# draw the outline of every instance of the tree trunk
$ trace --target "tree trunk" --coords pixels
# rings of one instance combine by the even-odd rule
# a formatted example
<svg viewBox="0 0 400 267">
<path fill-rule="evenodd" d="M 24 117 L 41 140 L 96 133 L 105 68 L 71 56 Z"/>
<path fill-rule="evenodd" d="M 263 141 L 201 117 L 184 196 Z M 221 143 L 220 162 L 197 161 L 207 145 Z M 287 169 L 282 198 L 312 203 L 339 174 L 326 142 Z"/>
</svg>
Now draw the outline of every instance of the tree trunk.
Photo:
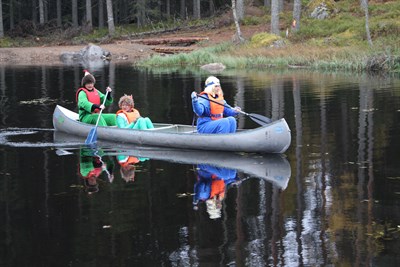
<svg viewBox="0 0 400 267">
<path fill-rule="evenodd" d="M 236 0 L 236 8 L 238 20 L 239 22 L 242 21 L 245 15 L 245 13 L 244 0 Z"/>
<path fill-rule="evenodd" d="M 15 24 L 14 21 L 14 0 L 9 0 L 9 16 L 10 18 L 9 23 L 10 29 L 14 29 Z"/>
<path fill-rule="evenodd" d="M 112 0 L 106 0 L 107 12 L 107 19 L 109 34 L 110 36 L 114 36 L 115 34 L 114 17 L 113 13 Z"/>
<path fill-rule="evenodd" d="M 43 5 L 44 3 L 44 22 L 47 23 L 48 21 L 48 13 L 49 15 L 48 6 L 49 5 L 48 2 L 45 0 L 44 0 Z"/>
<path fill-rule="evenodd" d="M 271 7 L 271 0 L 264 0 L 264 6 L 269 7 Z"/>
<path fill-rule="evenodd" d="M 209 13 L 211 14 L 208 14 L 212 17 L 214 16 L 215 10 L 214 0 L 209 0 Z"/>
<path fill-rule="evenodd" d="M 4 31 L 3 20 L 2 5 L 2 0 L 0 0 L 0 38 L 3 38 L 4 36 Z"/>
<path fill-rule="evenodd" d="M 284 0 L 279 0 L 279 12 L 282 12 L 284 9 Z"/>
<path fill-rule="evenodd" d="M 236 7 L 236 0 L 232 0 L 232 9 L 234 21 L 236 29 L 236 33 L 233 41 L 239 43 L 244 42 L 244 38 L 242 36 L 238 19 Z"/>
<path fill-rule="evenodd" d="M 180 15 L 182 19 L 186 19 L 186 9 L 185 0 L 180 0 Z"/>
<path fill-rule="evenodd" d="M 170 0 L 166 0 L 166 14 L 167 18 L 170 18 L 171 13 L 170 12 Z"/>
<path fill-rule="evenodd" d="M 40 25 L 44 24 L 44 5 L 43 0 L 39 0 L 39 24 L 42 24 Z"/>
<path fill-rule="evenodd" d="M 361 0 L 361 6 L 364 10 L 365 14 L 365 24 L 367 39 L 369 46 L 371 46 L 372 48 L 373 45 L 370 32 L 369 25 L 369 17 L 368 4 L 368 0 Z"/>
<path fill-rule="evenodd" d="M 293 15 L 294 20 L 292 24 L 292 31 L 297 32 L 300 28 L 301 9 L 301 0 L 294 0 Z"/>
<path fill-rule="evenodd" d="M 72 24 L 73 28 L 77 29 L 79 25 L 78 22 L 78 7 L 77 0 L 72 0 Z"/>
<path fill-rule="evenodd" d="M 141 27 L 145 25 L 145 18 L 146 20 L 145 13 L 145 1 L 143 0 L 137 0 L 136 10 L 137 24 L 138 27 Z"/>
<path fill-rule="evenodd" d="M 119 13 L 119 22 L 123 24 L 128 23 L 130 14 L 129 13 L 129 6 L 128 1 L 119 1 L 119 12 L 115 12 L 118 13 Z M 116 24 L 118 25 L 119 24 L 116 20 Z"/>
<path fill-rule="evenodd" d="M 57 21 L 57 26 L 60 27 L 62 26 L 62 22 L 61 9 L 61 0 L 57 0 L 56 5 Z"/>
<path fill-rule="evenodd" d="M 36 6 L 37 0 L 32 0 L 32 18 L 33 24 L 35 24 L 36 26 L 37 20 L 37 10 Z"/>
<path fill-rule="evenodd" d="M 104 0 L 99 0 L 98 7 L 98 20 L 99 28 L 104 28 Z"/>
<path fill-rule="evenodd" d="M 279 0 L 272 0 L 271 5 L 271 33 L 278 35 L 280 34 L 279 27 Z"/>
<path fill-rule="evenodd" d="M 199 19 L 201 18 L 200 13 L 200 0 L 193 0 L 193 15 L 194 19 Z"/>
<path fill-rule="evenodd" d="M 92 18 L 92 5 L 91 0 L 86 0 L 86 24 L 87 30 L 91 31 L 93 27 Z"/>
</svg>

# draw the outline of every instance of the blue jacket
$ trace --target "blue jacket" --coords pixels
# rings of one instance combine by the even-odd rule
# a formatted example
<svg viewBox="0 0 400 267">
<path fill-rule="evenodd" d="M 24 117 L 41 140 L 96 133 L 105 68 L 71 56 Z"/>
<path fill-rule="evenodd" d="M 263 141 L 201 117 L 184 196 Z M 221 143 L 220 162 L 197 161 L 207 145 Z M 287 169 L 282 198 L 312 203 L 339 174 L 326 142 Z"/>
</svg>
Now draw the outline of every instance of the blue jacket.
<svg viewBox="0 0 400 267">
<path fill-rule="evenodd" d="M 197 125 L 198 131 L 202 133 L 207 132 L 205 129 L 207 123 L 213 121 L 211 118 L 210 105 L 210 101 L 206 99 L 202 98 L 198 97 L 200 98 L 196 98 L 192 99 L 192 105 L 194 113 L 196 113 L 199 117 L 197 120 Z M 231 108 L 229 108 L 230 106 L 224 100 L 224 104 L 229 107 L 225 107 L 223 113 L 224 117 L 234 116 L 238 114 L 238 113 Z M 208 98 L 206 94 L 201 96 Z M 219 120 L 215 121 L 213 122 L 219 122 L 217 121 Z"/>
<path fill-rule="evenodd" d="M 216 179 L 220 179 L 224 180 L 226 187 L 237 180 L 237 174 L 236 170 L 224 168 L 221 168 L 205 164 L 199 164 L 198 166 L 199 170 L 197 172 L 198 175 L 197 180 L 194 186 L 194 198 L 193 202 L 196 203 L 199 201 L 204 201 L 208 199 L 210 195 L 211 189 L 211 184 L 214 176 Z"/>
</svg>

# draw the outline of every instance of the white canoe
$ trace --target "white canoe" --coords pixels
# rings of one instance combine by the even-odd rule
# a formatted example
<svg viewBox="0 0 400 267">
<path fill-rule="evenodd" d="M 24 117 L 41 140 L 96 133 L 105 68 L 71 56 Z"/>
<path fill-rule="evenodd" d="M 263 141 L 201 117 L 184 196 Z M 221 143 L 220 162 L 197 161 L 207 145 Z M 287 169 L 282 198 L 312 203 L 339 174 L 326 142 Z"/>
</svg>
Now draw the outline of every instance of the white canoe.
<svg viewBox="0 0 400 267">
<path fill-rule="evenodd" d="M 236 133 L 224 134 L 200 134 L 196 132 L 196 127 L 190 125 L 154 123 L 155 129 L 149 130 L 141 130 L 125 129 L 114 127 L 105 127 L 99 126 L 97 129 L 97 139 L 102 140 L 120 143 L 128 143 L 143 146 L 147 146 L 166 147 L 184 149 L 192 149 L 212 151 L 252 152 L 257 153 L 284 153 L 290 145 L 291 141 L 291 134 L 287 122 L 282 118 L 267 125 L 253 129 L 238 130 Z M 78 114 L 61 106 L 57 105 L 53 114 L 53 123 L 55 130 L 86 138 L 94 125 L 83 123 L 78 121 Z"/>
</svg>

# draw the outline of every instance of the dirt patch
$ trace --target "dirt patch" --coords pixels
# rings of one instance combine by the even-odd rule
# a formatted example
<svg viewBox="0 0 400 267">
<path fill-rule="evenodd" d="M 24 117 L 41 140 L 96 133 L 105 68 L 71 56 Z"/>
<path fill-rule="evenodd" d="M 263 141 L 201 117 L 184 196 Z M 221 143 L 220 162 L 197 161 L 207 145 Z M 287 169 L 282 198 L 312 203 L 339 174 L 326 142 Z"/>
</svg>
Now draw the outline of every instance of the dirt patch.
<svg viewBox="0 0 400 267">
<path fill-rule="evenodd" d="M 43 46 L 39 47 L 9 48 L 0 48 L 0 64 L 32 65 L 54 65 L 63 64 L 60 60 L 60 55 L 66 52 L 78 52 L 85 46 Z M 101 45 L 102 48 L 110 52 L 112 56 L 112 61 L 117 62 L 131 61 L 133 62 L 141 58 L 150 56 L 153 52 L 149 46 L 131 43 L 130 41 L 119 41 L 112 44 Z"/>
<path fill-rule="evenodd" d="M 60 54 L 67 52 L 78 52 L 85 46 L 44 46 L 17 48 L 0 48 L 0 64 L 31 65 L 58 65 L 63 63 L 60 60 Z M 235 31 L 234 26 L 223 26 L 211 29 L 183 30 L 172 33 L 162 34 L 155 36 L 148 36 L 145 38 L 167 38 L 190 37 L 207 37 L 209 40 L 190 46 L 196 49 L 203 47 L 211 46 L 224 42 L 231 41 Z M 98 46 L 110 52 L 112 56 L 112 61 L 116 63 L 129 62 L 134 62 L 157 53 L 151 49 L 155 46 L 139 44 L 132 40 L 120 40 L 110 44 L 103 44 Z M 257 32 L 262 32 L 267 30 L 265 25 L 241 26 L 242 36 L 248 39 Z"/>
</svg>

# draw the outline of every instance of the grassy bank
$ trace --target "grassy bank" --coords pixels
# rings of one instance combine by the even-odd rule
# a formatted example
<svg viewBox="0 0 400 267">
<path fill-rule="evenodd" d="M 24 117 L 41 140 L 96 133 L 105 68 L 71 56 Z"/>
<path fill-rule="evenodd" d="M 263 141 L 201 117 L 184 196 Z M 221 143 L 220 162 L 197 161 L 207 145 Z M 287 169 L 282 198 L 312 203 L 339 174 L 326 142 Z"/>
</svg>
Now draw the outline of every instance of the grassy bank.
<svg viewBox="0 0 400 267">
<path fill-rule="evenodd" d="M 166 56 L 155 56 L 137 64 L 141 66 L 198 66 L 214 62 L 220 62 L 228 68 L 302 67 L 314 69 L 364 71 L 369 70 L 378 71 L 400 72 L 400 23 L 398 19 L 400 15 L 400 1 L 369 2 L 369 24 L 373 45 L 369 47 L 366 37 L 364 12 L 360 6 L 359 1 L 347 1 L 331 2 L 333 8 L 330 18 L 323 20 L 314 19 L 309 17 L 312 7 L 306 7 L 301 21 L 300 31 L 293 33 L 289 31 L 289 35 L 285 36 L 285 24 L 289 30 L 293 12 L 289 10 L 282 13 L 280 18 L 282 31 L 280 36 L 272 36 L 266 33 L 260 33 L 244 43 L 239 45 L 228 43 L 221 44 L 214 47 L 204 48 L 191 53 Z M 267 25 L 270 21 L 269 15 L 258 17 L 252 16 L 244 19 L 242 23 L 263 23 Z M 279 45 L 276 45 L 276 40 L 279 40 Z M 232 28 L 232 34 L 236 31 Z M 264 14 L 269 14 L 267 10 Z"/>
<path fill-rule="evenodd" d="M 168 56 L 156 55 L 149 59 L 137 63 L 137 65 L 148 67 L 155 66 L 159 67 L 184 66 L 201 66 L 210 63 L 218 62 L 223 64 L 228 68 L 288 68 L 286 67 L 332 70 L 341 70 L 362 71 L 366 70 L 400 72 L 400 57 L 398 51 L 394 51 L 386 50 L 378 51 L 371 49 L 361 49 L 355 46 L 351 47 L 316 47 L 299 44 L 277 49 L 251 48 L 243 46 L 240 47 L 227 43 L 213 47 L 205 48 L 186 54 L 180 54 Z"/>
</svg>

